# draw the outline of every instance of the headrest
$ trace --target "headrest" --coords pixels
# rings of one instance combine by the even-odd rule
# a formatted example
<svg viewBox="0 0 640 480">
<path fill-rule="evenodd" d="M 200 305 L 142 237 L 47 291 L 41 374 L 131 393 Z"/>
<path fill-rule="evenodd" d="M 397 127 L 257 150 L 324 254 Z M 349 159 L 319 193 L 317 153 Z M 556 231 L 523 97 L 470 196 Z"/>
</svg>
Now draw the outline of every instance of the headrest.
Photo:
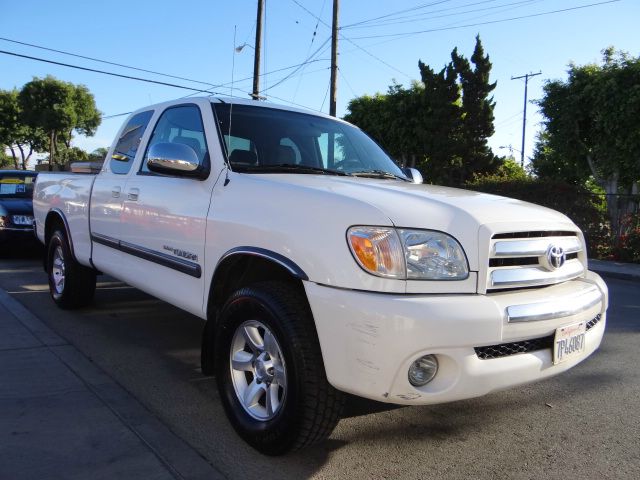
<svg viewBox="0 0 640 480">
<path fill-rule="evenodd" d="M 232 164 L 236 164 L 253 165 L 257 164 L 257 156 L 255 152 L 246 150 L 234 149 L 229 156 L 229 160 Z"/>
<path fill-rule="evenodd" d="M 278 145 L 277 162 L 278 164 L 282 163 L 287 164 L 296 164 L 296 157 L 294 149 L 290 146 L 284 145 Z"/>
<path fill-rule="evenodd" d="M 177 143 L 186 145 L 190 147 L 195 151 L 196 155 L 200 158 L 202 152 L 202 148 L 200 142 L 196 139 L 191 137 L 177 136 L 173 138 L 172 143 Z"/>
</svg>

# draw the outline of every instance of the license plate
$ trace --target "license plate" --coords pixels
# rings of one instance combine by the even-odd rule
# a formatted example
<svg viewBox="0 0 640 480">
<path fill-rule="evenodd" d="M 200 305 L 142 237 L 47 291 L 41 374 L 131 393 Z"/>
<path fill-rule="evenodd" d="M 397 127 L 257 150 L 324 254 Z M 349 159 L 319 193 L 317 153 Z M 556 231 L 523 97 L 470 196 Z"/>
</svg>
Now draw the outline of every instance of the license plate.
<svg viewBox="0 0 640 480">
<path fill-rule="evenodd" d="M 585 351 L 586 344 L 585 340 L 586 330 L 586 322 L 582 322 L 559 328 L 555 331 L 554 348 L 553 363 L 558 364 L 569 360 L 579 356 Z"/>
<path fill-rule="evenodd" d="M 14 215 L 12 219 L 14 224 L 17 225 L 32 225 L 33 221 L 33 217 L 32 216 L 20 215 Z"/>
</svg>

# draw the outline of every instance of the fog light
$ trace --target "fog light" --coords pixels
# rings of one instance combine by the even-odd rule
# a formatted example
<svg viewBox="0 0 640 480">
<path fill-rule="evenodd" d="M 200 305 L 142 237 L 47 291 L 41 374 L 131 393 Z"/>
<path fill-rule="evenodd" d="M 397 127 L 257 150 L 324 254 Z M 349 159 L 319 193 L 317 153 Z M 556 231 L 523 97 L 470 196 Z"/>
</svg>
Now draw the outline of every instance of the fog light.
<svg viewBox="0 0 640 480">
<path fill-rule="evenodd" d="M 420 387 L 425 385 L 431 381 L 436 375 L 438 368 L 438 362 L 436 356 L 430 354 L 421 357 L 412 363 L 408 371 L 408 377 L 410 382 L 413 386 Z"/>
</svg>

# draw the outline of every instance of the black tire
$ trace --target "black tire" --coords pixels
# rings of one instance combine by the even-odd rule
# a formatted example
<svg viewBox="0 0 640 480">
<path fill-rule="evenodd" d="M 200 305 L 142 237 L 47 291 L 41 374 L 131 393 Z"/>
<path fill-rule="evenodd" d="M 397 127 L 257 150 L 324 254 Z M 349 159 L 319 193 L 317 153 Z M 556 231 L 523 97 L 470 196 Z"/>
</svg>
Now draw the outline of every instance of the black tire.
<svg viewBox="0 0 640 480">
<path fill-rule="evenodd" d="M 344 395 L 329 384 L 324 370 L 320 348 L 311 312 L 303 291 L 290 284 L 278 282 L 266 282 L 237 290 L 227 301 L 221 311 L 214 352 L 217 383 L 224 408 L 233 427 L 244 440 L 261 453 L 269 455 L 281 455 L 322 441 L 330 435 L 339 420 L 344 402 Z M 266 392 L 274 387 L 278 393 L 270 403 L 280 403 L 270 418 L 256 419 L 245 407 L 239 397 L 233 382 L 245 382 L 238 374 L 244 375 L 248 384 L 252 377 L 259 384 L 260 369 L 256 366 L 253 373 L 232 370 L 231 353 L 238 346 L 236 332 L 242 332 L 247 324 L 258 332 L 262 331 L 266 340 L 268 331 L 273 334 L 280 359 L 280 371 L 286 388 L 278 386 L 278 381 L 272 378 L 273 385 L 264 380 Z M 257 365 L 255 354 L 247 352 L 253 359 L 252 364 Z M 265 416 L 269 417 L 269 407 L 264 407 Z M 268 341 L 264 341 L 264 351 L 268 350 Z M 261 409 L 260 404 L 256 402 L 256 408 Z"/>
<path fill-rule="evenodd" d="M 95 293 L 96 283 L 96 274 L 95 270 L 82 266 L 73 258 L 65 232 L 61 230 L 55 230 L 50 238 L 47 250 L 47 258 L 46 263 L 49 282 L 50 295 L 56 304 L 63 309 L 72 309 L 85 306 L 92 302 Z"/>
</svg>

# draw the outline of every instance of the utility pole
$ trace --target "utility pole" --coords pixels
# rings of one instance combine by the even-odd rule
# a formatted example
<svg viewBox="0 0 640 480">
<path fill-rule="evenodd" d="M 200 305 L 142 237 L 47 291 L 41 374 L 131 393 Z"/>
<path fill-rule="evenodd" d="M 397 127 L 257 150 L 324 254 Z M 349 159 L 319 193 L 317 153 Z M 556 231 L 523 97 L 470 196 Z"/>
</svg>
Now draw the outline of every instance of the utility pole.
<svg viewBox="0 0 640 480">
<path fill-rule="evenodd" d="M 255 100 L 260 100 L 259 91 L 260 61 L 261 59 L 262 35 L 262 24 L 264 4 L 264 0 L 258 0 L 256 26 L 256 32 L 254 54 L 254 63 L 253 86 L 253 91 L 251 97 Z"/>
<path fill-rule="evenodd" d="M 541 75 L 541 70 L 537 73 L 529 73 L 521 76 L 515 77 L 511 76 L 511 80 L 515 80 L 525 78 L 524 105 L 523 123 L 522 132 L 522 136 L 521 159 L 521 167 L 524 168 L 525 146 L 526 120 L 527 107 L 528 99 L 528 82 L 529 78 L 534 76 Z"/>
<path fill-rule="evenodd" d="M 331 67 L 330 90 L 330 107 L 329 112 L 331 116 L 336 116 L 337 92 L 337 78 L 338 68 L 337 64 L 338 32 L 338 24 L 339 0 L 333 0 L 333 11 L 332 30 L 331 53 Z"/>
</svg>

